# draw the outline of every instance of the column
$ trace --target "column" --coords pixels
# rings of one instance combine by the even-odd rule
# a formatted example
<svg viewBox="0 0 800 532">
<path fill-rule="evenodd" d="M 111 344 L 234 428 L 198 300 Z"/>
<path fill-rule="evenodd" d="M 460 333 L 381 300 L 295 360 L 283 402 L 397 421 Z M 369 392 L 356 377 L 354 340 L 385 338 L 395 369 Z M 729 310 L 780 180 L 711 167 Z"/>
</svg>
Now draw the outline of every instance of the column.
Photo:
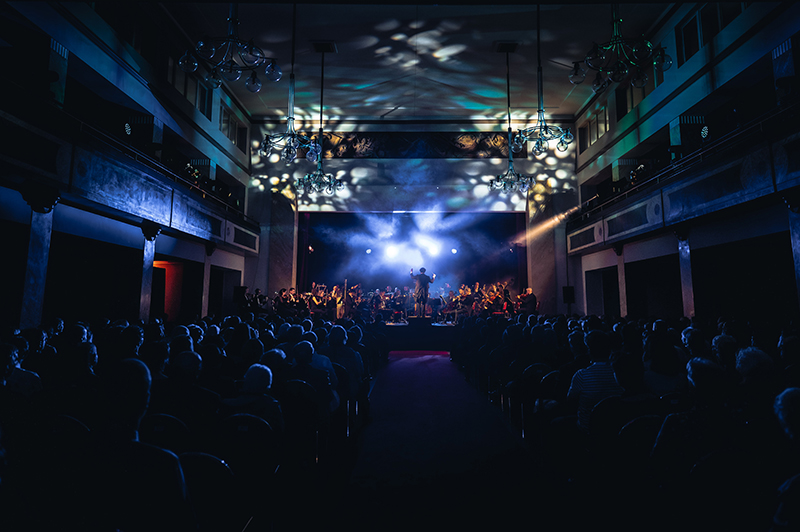
<svg viewBox="0 0 800 532">
<path fill-rule="evenodd" d="M 296 199 L 291 199 L 279 193 L 271 193 L 270 227 L 268 243 L 268 252 L 269 262 L 267 276 L 267 293 L 272 294 L 283 288 L 294 287 L 296 282 L 298 217 L 297 212 Z M 260 247 L 259 254 L 264 253 L 264 248 Z"/>
<path fill-rule="evenodd" d="M 40 326 L 42 319 L 46 280 L 53 223 L 53 210 L 60 198 L 58 188 L 26 180 L 22 185 L 20 191 L 24 199 L 32 207 L 31 217 L 30 234 L 23 290 L 23 298 L 19 325 L 22 329 Z"/>
<path fill-rule="evenodd" d="M 684 316 L 691 318 L 695 316 L 695 307 L 693 287 L 690 247 L 688 233 L 684 232 L 675 232 L 678 239 L 678 249 L 683 309 Z"/>
<path fill-rule="evenodd" d="M 258 254 L 254 256 L 248 254 L 245 258 L 245 267 L 243 273 L 243 284 L 250 287 L 254 290 L 258 288 L 270 297 L 274 295 L 269 286 L 271 228 L 272 210 L 272 194 L 269 189 L 263 190 L 252 186 L 247 189 L 246 200 L 246 212 L 249 217 L 258 221 L 260 229 L 258 248 Z M 268 180 L 267 176 L 257 176 L 261 179 Z"/>
<path fill-rule="evenodd" d="M 144 220 L 141 226 L 144 238 L 143 253 L 143 262 L 141 287 L 140 296 L 140 305 L 139 318 L 145 323 L 149 322 L 151 302 L 153 273 L 156 242 L 156 238 L 161 231 L 161 226 L 154 222 L 148 220 Z"/>
<path fill-rule="evenodd" d="M 798 301 L 800 301 L 800 194 L 787 194 L 783 196 L 789 210 L 788 217 L 789 231 L 793 257 Z"/>
<path fill-rule="evenodd" d="M 205 254 L 204 261 L 203 284 L 201 303 L 201 317 L 204 317 L 208 315 L 209 298 L 210 290 L 211 264 L 211 257 L 215 250 L 216 250 L 217 244 L 211 241 L 208 241 L 205 246 L 206 253 Z"/>
<path fill-rule="evenodd" d="M 619 295 L 620 317 L 627 317 L 628 313 L 627 302 L 627 294 L 624 255 L 623 251 L 625 247 L 621 244 L 617 244 L 613 248 L 617 257 L 617 271 Z"/>
</svg>

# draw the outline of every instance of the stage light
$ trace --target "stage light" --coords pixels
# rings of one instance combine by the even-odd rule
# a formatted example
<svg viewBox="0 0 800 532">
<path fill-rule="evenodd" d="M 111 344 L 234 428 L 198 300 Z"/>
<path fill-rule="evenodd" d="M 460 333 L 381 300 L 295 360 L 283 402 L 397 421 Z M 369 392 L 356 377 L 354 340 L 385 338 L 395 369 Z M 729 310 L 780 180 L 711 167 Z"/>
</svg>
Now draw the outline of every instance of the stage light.
<svg viewBox="0 0 800 532">
<path fill-rule="evenodd" d="M 453 254 L 457 254 L 458 250 L 454 248 L 452 250 L 451 248 L 451 253 Z"/>
<path fill-rule="evenodd" d="M 395 246 L 390 246 L 386 248 L 386 252 L 385 253 L 388 259 L 389 258 L 393 258 L 397 256 L 398 252 L 398 248 Z"/>
<path fill-rule="evenodd" d="M 430 256 L 436 256 L 440 253 L 441 249 L 440 244 L 428 236 L 418 234 L 414 236 L 414 241 L 416 245 L 426 250 Z"/>
<path fill-rule="evenodd" d="M 369 254 L 373 253 L 372 252 L 372 249 L 368 249 L 370 248 L 366 249 L 366 253 Z"/>
</svg>

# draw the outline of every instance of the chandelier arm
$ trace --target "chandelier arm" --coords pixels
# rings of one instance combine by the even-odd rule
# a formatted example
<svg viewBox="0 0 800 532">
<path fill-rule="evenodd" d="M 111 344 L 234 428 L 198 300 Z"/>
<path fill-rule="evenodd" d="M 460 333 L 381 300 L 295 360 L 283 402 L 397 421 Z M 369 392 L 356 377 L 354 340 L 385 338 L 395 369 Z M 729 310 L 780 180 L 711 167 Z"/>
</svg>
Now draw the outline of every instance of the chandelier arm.
<svg viewBox="0 0 800 532">
<path fill-rule="evenodd" d="M 293 70 L 290 74 L 290 89 L 289 94 L 288 113 L 287 120 L 288 124 L 288 128 L 287 128 L 290 133 L 294 133 L 294 124 L 295 116 L 294 118 L 295 110 L 295 76 Z"/>
<path fill-rule="evenodd" d="M 297 16 L 297 4 L 293 4 L 292 27 L 292 33 L 291 46 L 292 46 L 291 53 L 291 67 L 290 72 L 293 77 L 294 71 L 295 59 L 296 37 L 296 32 L 297 26 L 296 22 Z"/>
<path fill-rule="evenodd" d="M 611 42 L 612 44 L 621 40 L 622 40 L 621 23 L 623 22 L 619 16 L 619 5 L 614 3 L 611 4 L 612 12 L 612 38 Z"/>
<path fill-rule="evenodd" d="M 511 106 L 510 87 L 510 68 L 509 53 L 510 52 L 506 51 L 507 87 L 507 111 L 508 131 L 511 132 L 511 114 L 510 110 Z M 510 149 L 510 143 L 509 145 L 509 151 Z M 509 142 L 511 140 L 509 137 Z"/>
<path fill-rule="evenodd" d="M 323 114 L 323 108 L 324 86 L 324 77 L 325 53 L 324 50 L 321 54 L 321 70 L 320 93 L 320 105 L 319 120 L 320 138 L 319 143 L 320 141 L 320 148 L 322 144 Z"/>
</svg>

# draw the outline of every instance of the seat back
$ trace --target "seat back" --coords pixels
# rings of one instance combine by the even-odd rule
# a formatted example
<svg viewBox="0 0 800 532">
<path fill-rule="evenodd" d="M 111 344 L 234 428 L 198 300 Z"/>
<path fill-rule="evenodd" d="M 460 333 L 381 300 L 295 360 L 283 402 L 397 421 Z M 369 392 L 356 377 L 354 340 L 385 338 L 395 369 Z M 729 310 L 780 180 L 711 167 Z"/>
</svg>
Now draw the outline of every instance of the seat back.
<svg viewBox="0 0 800 532">
<path fill-rule="evenodd" d="M 180 463 L 183 471 L 189 497 L 191 501 L 200 532 L 212 531 L 231 532 L 240 530 L 247 524 L 240 507 L 236 481 L 233 471 L 225 461 L 218 457 L 210 454 L 199 452 L 186 452 L 179 455 Z"/>
<path fill-rule="evenodd" d="M 345 367 L 337 363 L 332 363 L 334 369 L 338 380 L 338 384 L 336 390 L 342 402 L 352 399 L 350 392 L 350 377 Z"/>
<path fill-rule="evenodd" d="M 183 421 L 176 417 L 171 415 L 158 413 L 159 414 L 148 414 L 143 417 L 140 423 L 139 432 L 139 437 L 140 441 L 161 447 L 169 450 L 177 454 L 190 450 L 191 433 L 188 427 Z"/>
<path fill-rule="evenodd" d="M 250 414 L 241 413 L 228 416 L 219 424 L 217 454 L 227 462 L 238 476 L 253 474 L 258 475 L 273 475 L 279 463 L 279 447 L 273 429 L 263 418 Z"/>
<path fill-rule="evenodd" d="M 322 425 L 323 405 L 320 404 L 316 390 L 306 381 L 293 379 L 285 383 L 281 400 L 284 416 L 286 439 L 286 457 L 288 461 L 306 463 L 316 463 L 319 457 L 320 443 L 320 429 Z M 329 423 L 325 423 L 326 428 Z"/>
</svg>

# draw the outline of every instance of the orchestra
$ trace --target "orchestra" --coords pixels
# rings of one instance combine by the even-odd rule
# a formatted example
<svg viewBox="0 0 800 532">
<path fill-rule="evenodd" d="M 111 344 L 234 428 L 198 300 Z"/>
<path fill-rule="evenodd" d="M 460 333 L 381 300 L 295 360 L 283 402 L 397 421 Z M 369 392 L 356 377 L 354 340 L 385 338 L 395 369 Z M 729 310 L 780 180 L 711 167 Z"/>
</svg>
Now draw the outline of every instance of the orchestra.
<svg viewBox="0 0 800 532">
<path fill-rule="evenodd" d="M 256 313 L 277 314 L 284 317 L 302 317 L 319 318 L 333 322 L 338 319 L 358 317 L 372 321 L 378 318 L 388 323 L 407 323 L 408 316 L 414 316 L 414 304 L 413 289 L 388 286 L 364 293 L 360 284 L 348 285 L 346 279 L 343 284 L 330 287 L 324 284 L 312 283 L 310 291 L 299 294 L 295 288 L 283 288 L 270 299 L 257 288 L 254 294 L 247 294 L 244 309 Z M 449 285 L 439 288 L 439 294 L 431 292 L 427 300 L 426 315 L 431 316 L 434 322 L 456 323 L 459 317 L 482 315 L 490 315 L 510 317 L 519 314 L 536 314 L 538 309 L 536 297 L 530 287 L 517 296 L 512 297 L 507 287 L 509 282 L 501 282 L 482 284 L 477 281 L 474 285 L 462 284 L 456 293 Z"/>
</svg>

